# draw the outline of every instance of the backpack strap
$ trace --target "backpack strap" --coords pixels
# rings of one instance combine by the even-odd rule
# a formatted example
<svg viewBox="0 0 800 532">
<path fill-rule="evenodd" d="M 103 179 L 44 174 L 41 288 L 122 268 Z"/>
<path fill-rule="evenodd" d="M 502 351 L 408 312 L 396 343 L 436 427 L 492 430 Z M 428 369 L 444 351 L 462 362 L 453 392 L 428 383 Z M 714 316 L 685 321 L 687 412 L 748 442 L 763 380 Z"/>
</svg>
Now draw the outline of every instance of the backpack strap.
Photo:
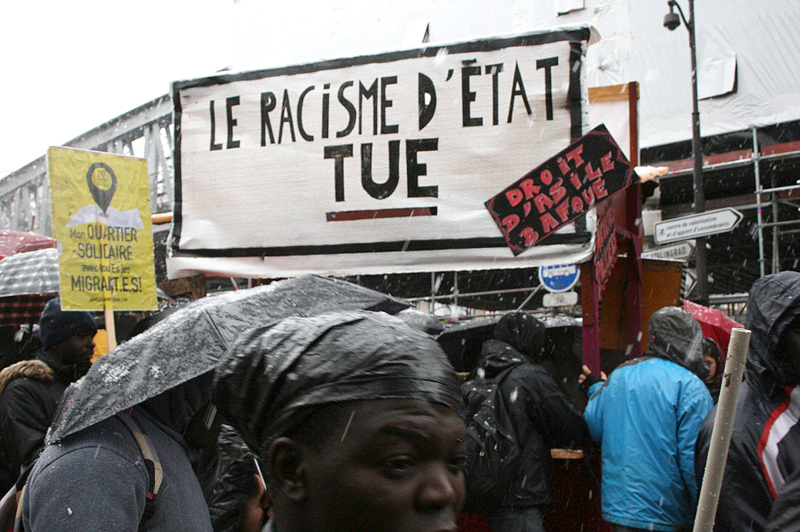
<svg viewBox="0 0 800 532">
<path fill-rule="evenodd" d="M 163 470 L 156 449 L 149 437 L 142 428 L 131 409 L 129 409 L 117 414 L 117 418 L 128 428 L 137 444 L 143 457 L 148 474 L 148 485 L 145 503 L 145 508 L 139 526 L 138 530 L 142 531 L 146 530 L 146 524 L 149 519 L 155 513 L 154 499 L 158 492 L 163 480 Z"/>
<path fill-rule="evenodd" d="M 3 498 L 1 504 L 3 512 L 2 523 L 9 531 L 18 532 L 23 532 L 22 514 L 26 491 L 26 486 L 27 480 L 38 459 L 30 463 L 24 470 Z M 8 515 L 6 512 L 12 508 L 6 505 L 14 505 L 13 511 L 13 515 Z M 6 520 L 12 516 L 14 520 Z"/>
<path fill-rule="evenodd" d="M 13 532 L 23 532 L 24 530 L 22 519 L 23 506 L 24 504 L 27 484 L 23 484 L 16 496 L 17 506 L 14 518 L 14 525 Z"/>
</svg>

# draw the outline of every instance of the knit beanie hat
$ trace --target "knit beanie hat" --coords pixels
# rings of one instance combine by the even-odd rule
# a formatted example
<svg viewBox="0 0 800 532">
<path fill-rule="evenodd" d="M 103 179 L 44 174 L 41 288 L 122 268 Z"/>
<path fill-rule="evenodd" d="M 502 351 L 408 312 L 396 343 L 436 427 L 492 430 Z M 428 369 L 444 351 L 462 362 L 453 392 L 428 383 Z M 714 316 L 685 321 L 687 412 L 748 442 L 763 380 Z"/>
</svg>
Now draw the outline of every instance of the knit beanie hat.
<svg viewBox="0 0 800 532">
<path fill-rule="evenodd" d="M 91 315 L 85 311 L 65 311 L 61 309 L 60 298 L 57 297 L 47 302 L 40 319 L 40 331 L 42 348 L 47 349 L 73 336 L 90 331 L 93 335 L 97 330 L 97 326 Z"/>
</svg>

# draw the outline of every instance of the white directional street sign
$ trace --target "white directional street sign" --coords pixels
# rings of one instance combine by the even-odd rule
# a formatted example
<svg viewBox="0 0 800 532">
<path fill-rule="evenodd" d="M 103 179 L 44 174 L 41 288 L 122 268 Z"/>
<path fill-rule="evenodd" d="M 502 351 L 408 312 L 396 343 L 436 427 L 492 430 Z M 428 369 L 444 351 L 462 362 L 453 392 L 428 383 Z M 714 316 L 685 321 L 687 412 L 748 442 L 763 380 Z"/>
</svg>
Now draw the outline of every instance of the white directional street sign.
<svg viewBox="0 0 800 532">
<path fill-rule="evenodd" d="M 656 223 L 654 238 L 658 245 L 691 239 L 730 231 L 737 226 L 743 217 L 742 213 L 732 208 L 724 208 L 660 222 Z"/>
<path fill-rule="evenodd" d="M 662 246 L 644 251 L 641 254 L 642 258 L 653 259 L 686 260 L 690 258 L 694 250 L 695 246 L 694 242 L 690 241 L 686 241 L 673 244 Z"/>
</svg>

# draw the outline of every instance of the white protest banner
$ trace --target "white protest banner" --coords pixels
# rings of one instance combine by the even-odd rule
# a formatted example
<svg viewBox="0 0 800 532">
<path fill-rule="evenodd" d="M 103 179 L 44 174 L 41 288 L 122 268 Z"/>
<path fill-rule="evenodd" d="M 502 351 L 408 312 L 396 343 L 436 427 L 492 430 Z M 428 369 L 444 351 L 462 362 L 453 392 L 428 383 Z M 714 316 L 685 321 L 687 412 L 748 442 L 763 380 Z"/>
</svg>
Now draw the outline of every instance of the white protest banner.
<svg viewBox="0 0 800 532">
<path fill-rule="evenodd" d="M 284 277 L 309 272 L 332 275 L 527 267 L 550 263 L 581 262 L 591 257 L 590 233 L 572 223 L 516 259 L 483 202 L 580 137 L 585 129 L 587 97 L 583 59 L 591 29 L 581 27 L 265 70 L 174 82 L 176 179 L 174 227 L 167 266 L 171 278 L 200 272 L 249 277 Z"/>
</svg>

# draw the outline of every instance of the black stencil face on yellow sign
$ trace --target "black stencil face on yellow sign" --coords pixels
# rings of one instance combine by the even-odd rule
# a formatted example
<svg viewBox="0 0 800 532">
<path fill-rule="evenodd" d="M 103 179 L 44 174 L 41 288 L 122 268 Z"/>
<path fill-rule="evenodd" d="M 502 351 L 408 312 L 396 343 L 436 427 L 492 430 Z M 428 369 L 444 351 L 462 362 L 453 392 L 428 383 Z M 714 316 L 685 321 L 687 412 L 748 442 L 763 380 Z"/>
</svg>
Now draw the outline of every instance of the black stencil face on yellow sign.
<svg viewBox="0 0 800 532">
<path fill-rule="evenodd" d="M 89 168 L 87 175 L 87 184 L 91 194 L 97 204 L 102 210 L 104 215 L 107 211 L 115 192 L 117 185 L 117 178 L 111 167 L 104 163 L 94 163 Z"/>
</svg>

